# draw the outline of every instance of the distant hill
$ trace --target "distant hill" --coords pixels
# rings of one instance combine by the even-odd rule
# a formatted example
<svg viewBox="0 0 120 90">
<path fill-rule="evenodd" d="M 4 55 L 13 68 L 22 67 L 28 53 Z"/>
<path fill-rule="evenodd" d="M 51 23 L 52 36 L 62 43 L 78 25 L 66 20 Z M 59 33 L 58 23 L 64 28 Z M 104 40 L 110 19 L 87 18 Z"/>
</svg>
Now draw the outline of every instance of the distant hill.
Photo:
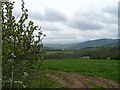
<svg viewBox="0 0 120 90">
<path fill-rule="evenodd" d="M 45 50 L 55 50 L 68 49 L 79 49 L 89 47 L 113 47 L 118 46 L 118 43 L 120 46 L 120 39 L 98 39 L 96 40 L 92 40 L 80 43 L 74 44 L 45 44 L 44 47 Z"/>
<path fill-rule="evenodd" d="M 96 40 L 92 40 L 80 43 L 77 44 L 69 48 L 73 49 L 77 49 L 89 47 L 113 47 L 118 46 L 118 43 L 120 46 L 119 40 L 120 42 L 120 39 L 98 39 Z"/>
</svg>

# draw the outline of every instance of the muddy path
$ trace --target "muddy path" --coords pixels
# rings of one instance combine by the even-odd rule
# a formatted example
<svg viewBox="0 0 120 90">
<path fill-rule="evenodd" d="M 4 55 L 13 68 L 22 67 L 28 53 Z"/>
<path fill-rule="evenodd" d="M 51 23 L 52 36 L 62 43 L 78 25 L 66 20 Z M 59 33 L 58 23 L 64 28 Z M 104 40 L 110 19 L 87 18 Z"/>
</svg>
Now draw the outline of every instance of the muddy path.
<svg viewBox="0 0 120 90">
<path fill-rule="evenodd" d="M 63 85 L 63 87 L 72 88 L 118 88 L 119 85 L 114 81 L 101 78 L 97 78 L 93 77 L 80 75 L 76 73 L 71 73 L 61 72 L 57 73 L 59 72 L 55 73 L 50 73 L 46 74 L 47 76 L 57 81 Z"/>
</svg>

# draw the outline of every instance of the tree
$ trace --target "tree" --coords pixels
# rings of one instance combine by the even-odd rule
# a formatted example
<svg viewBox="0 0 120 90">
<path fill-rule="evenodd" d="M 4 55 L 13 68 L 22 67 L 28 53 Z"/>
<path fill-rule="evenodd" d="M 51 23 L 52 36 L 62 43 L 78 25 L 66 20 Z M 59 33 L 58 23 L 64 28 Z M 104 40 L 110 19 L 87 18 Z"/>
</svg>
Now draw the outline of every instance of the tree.
<svg viewBox="0 0 120 90">
<path fill-rule="evenodd" d="M 23 0 L 22 1 L 21 9 L 22 13 L 19 19 L 12 15 L 12 11 L 14 7 L 13 6 L 15 2 L 3 2 L 2 5 L 2 47 L 3 53 L 2 53 L 3 71 L 3 81 L 2 83 L 3 87 L 8 87 L 13 88 L 11 87 L 16 87 L 16 82 L 19 87 L 23 87 L 29 82 L 26 82 L 26 77 L 24 77 L 27 74 L 32 74 L 29 72 L 31 72 L 30 68 L 32 64 L 34 64 L 36 65 L 36 69 L 39 69 L 42 62 L 43 62 L 44 58 L 44 53 L 41 52 L 41 48 L 43 47 L 42 41 L 43 39 L 46 35 L 42 33 L 41 28 L 41 27 L 36 26 L 35 27 L 34 22 L 30 21 L 26 24 L 26 22 L 28 19 L 28 11 L 29 10 L 25 9 Z M 36 35 L 33 34 L 35 31 L 39 33 Z M 18 81 L 23 82 L 19 84 L 18 85 Z M 23 77 L 21 77 L 22 75 Z M 22 84 L 23 83 L 25 84 Z"/>
</svg>

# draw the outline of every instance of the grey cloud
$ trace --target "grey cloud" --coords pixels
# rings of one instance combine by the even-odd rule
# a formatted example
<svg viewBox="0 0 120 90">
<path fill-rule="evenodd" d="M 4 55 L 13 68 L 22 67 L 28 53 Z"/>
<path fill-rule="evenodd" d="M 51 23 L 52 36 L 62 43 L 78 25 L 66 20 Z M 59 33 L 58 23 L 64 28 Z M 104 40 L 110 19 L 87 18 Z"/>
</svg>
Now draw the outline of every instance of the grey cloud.
<svg viewBox="0 0 120 90">
<path fill-rule="evenodd" d="M 109 24 L 117 24 L 118 22 L 118 18 L 114 15 L 117 15 L 117 10 L 115 6 L 110 6 L 112 7 L 107 8 L 109 7 L 106 7 L 100 11 L 89 11 L 80 13 L 80 12 L 75 13 L 74 18 L 72 19 L 77 18 L 76 20 L 72 21 L 70 25 L 71 25 L 76 28 L 86 30 L 90 29 L 88 30 L 95 30 L 96 29 L 97 30 L 102 29 L 104 25 Z M 106 14 L 107 12 L 107 16 Z"/>
<path fill-rule="evenodd" d="M 118 8 L 116 4 L 116 6 L 112 5 L 113 6 L 107 6 L 102 9 L 103 17 L 104 18 L 101 18 L 103 22 L 104 23 L 113 24 L 117 24 L 118 22 Z M 108 14 L 108 16 L 106 15 L 104 14 Z"/>
<path fill-rule="evenodd" d="M 65 44 L 73 42 L 75 42 L 76 38 L 77 40 L 76 35 L 72 36 L 71 34 L 67 34 L 67 33 L 68 32 L 64 33 L 60 31 L 56 32 L 57 31 L 51 31 L 53 32 L 49 31 L 46 33 L 47 36 L 44 41 L 46 43 L 56 43 L 61 44 L 59 43 Z"/>
<path fill-rule="evenodd" d="M 77 39 L 75 37 L 67 36 L 61 36 L 63 37 L 59 36 L 53 36 L 55 37 L 46 38 L 49 39 L 55 39 L 60 40 L 63 39 L 61 40 L 70 39 Z"/>
<path fill-rule="evenodd" d="M 29 15 L 30 18 L 37 20 L 44 20 L 44 18 L 43 14 L 42 14 L 38 12 L 30 12 Z"/>
<path fill-rule="evenodd" d="M 28 12 L 29 15 L 28 16 L 33 19 L 36 20 L 43 20 L 44 18 L 44 17 L 41 13 L 37 12 Z M 18 17 L 20 17 L 22 13 L 20 12 L 22 11 L 13 11 L 13 15 L 16 17 L 20 16 Z"/>
<path fill-rule="evenodd" d="M 41 22 L 37 22 L 39 26 L 40 24 L 42 28 L 44 31 L 56 31 L 57 32 L 63 30 L 63 25 L 61 23 L 57 22 L 54 23 L 46 21 L 39 21 Z"/>
<path fill-rule="evenodd" d="M 67 19 L 67 17 L 61 12 L 54 9 L 48 8 L 46 8 L 45 11 L 45 19 L 48 21 L 66 21 Z"/>
<path fill-rule="evenodd" d="M 116 18 L 112 16 L 113 17 L 102 17 L 104 18 L 100 20 L 105 24 L 118 24 L 118 18 Z"/>
<path fill-rule="evenodd" d="M 52 44 L 50 43 L 55 44 L 67 44 L 76 43 L 78 40 L 74 38 L 66 37 L 62 37 L 64 38 L 59 37 L 59 38 L 54 37 L 52 38 L 48 38 L 50 39 L 46 38 L 43 42 L 43 43 Z"/>
<path fill-rule="evenodd" d="M 57 31 L 55 32 L 61 31 L 59 30 L 61 29 L 56 26 L 52 26 L 54 25 L 45 27 L 42 28 L 46 31 Z"/>
<path fill-rule="evenodd" d="M 61 12 L 57 10 L 49 8 L 47 8 L 44 10 L 44 14 L 37 12 L 31 12 L 29 13 L 29 17 L 33 19 L 38 20 L 46 21 L 53 22 L 66 21 L 67 19 L 67 17 Z"/>
<path fill-rule="evenodd" d="M 107 13 L 117 17 L 118 15 L 118 9 L 117 5 L 115 6 L 109 6 L 104 8 L 103 11 Z"/>
<path fill-rule="evenodd" d="M 72 21 L 71 21 L 69 25 L 70 26 L 74 27 L 75 28 L 82 30 L 97 30 L 102 28 L 102 25 L 96 22 L 92 21 L 88 19 L 83 19 L 85 20 L 81 19 L 76 19 Z"/>
</svg>

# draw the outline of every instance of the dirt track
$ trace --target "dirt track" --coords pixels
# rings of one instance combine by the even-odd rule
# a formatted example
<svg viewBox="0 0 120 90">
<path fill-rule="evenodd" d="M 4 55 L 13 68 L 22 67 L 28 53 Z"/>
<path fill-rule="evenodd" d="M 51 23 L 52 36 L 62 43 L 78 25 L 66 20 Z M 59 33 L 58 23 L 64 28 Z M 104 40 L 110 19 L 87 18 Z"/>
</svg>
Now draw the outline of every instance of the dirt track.
<svg viewBox="0 0 120 90">
<path fill-rule="evenodd" d="M 76 74 L 77 73 L 72 73 L 60 72 L 59 74 L 51 73 L 50 73 L 46 75 L 53 79 L 57 81 L 63 85 L 63 87 L 74 88 L 118 88 L 118 84 L 114 81 L 109 80 L 100 78 L 96 78 L 88 76 L 84 76 Z"/>
</svg>

